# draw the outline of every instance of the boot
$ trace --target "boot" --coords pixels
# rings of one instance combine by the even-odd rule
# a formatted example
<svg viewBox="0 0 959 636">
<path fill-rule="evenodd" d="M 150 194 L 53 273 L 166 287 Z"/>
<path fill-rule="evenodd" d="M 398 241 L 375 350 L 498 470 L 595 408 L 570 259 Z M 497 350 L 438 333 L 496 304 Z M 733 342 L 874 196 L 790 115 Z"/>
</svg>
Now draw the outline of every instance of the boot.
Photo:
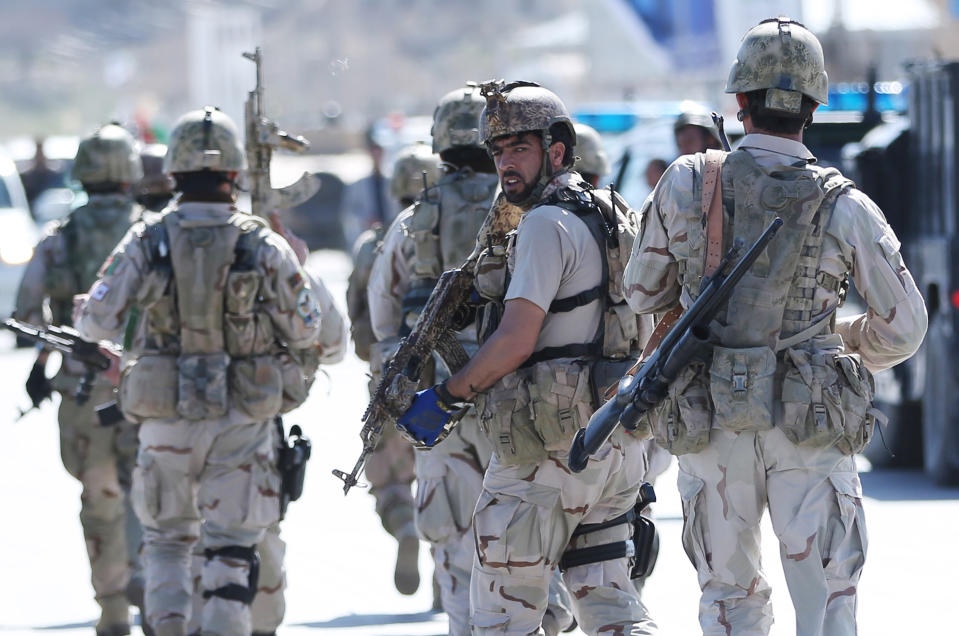
<svg viewBox="0 0 959 636">
<path fill-rule="evenodd" d="M 106 596 L 98 599 L 101 609 L 101 616 L 95 627 L 97 636 L 126 636 L 130 634 L 130 618 L 128 601 L 123 593 Z"/>
<path fill-rule="evenodd" d="M 186 636 L 187 632 L 186 621 L 181 618 L 168 618 L 158 622 L 154 627 L 154 633 L 158 636 Z"/>
<path fill-rule="evenodd" d="M 399 540 L 397 557 L 394 575 L 394 581 L 396 588 L 401 594 L 408 595 L 414 594 L 418 588 L 420 581 L 418 565 L 419 539 L 414 535 L 405 535 Z"/>
</svg>

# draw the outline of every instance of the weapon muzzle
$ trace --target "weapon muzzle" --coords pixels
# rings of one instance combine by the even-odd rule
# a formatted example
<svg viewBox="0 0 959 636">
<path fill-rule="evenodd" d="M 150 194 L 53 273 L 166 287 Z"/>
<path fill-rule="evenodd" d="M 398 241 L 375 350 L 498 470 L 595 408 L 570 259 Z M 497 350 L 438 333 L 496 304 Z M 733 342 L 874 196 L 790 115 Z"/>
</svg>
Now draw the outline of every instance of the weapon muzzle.
<svg viewBox="0 0 959 636">
<path fill-rule="evenodd" d="M 614 399 L 605 404 L 593 414 L 585 428 L 577 432 L 569 453 L 568 465 L 572 471 L 579 472 L 585 469 L 589 457 L 597 451 L 613 432 L 620 418 L 623 407 L 618 399 Z"/>
</svg>

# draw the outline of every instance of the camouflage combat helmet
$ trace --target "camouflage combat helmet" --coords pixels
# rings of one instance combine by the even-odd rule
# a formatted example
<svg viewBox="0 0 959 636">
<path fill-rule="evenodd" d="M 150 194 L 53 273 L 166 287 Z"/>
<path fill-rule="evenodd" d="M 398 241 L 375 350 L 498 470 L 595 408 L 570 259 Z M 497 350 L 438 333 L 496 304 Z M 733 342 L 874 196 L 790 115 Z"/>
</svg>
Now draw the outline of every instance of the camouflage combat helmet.
<svg viewBox="0 0 959 636">
<path fill-rule="evenodd" d="M 439 100 L 433 115 L 433 125 L 431 131 L 433 152 L 438 154 L 454 147 L 481 147 L 479 128 L 479 120 L 486 102 L 481 97 L 478 86 L 472 82 L 468 82 L 466 86 L 446 94 Z"/>
<path fill-rule="evenodd" d="M 541 131 L 544 138 L 544 148 L 551 146 L 550 127 L 555 124 L 564 124 L 568 129 L 575 145 L 576 136 L 571 118 L 563 102 L 552 92 L 532 82 L 514 82 L 507 84 L 501 81 L 485 82 L 481 87 L 481 95 L 487 99 L 480 120 L 480 136 L 484 143 L 489 145 L 491 141 L 499 137 L 518 134 L 522 132 Z"/>
<path fill-rule="evenodd" d="M 217 108 L 208 106 L 203 109 L 188 112 L 177 121 L 172 132 L 163 165 L 163 171 L 167 173 L 192 172 L 205 170 L 227 172 L 246 170 L 247 165 L 246 157 L 240 141 L 240 135 L 233 121 Z"/>
<path fill-rule="evenodd" d="M 574 126 L 576 137 L 575 153 L 578 157 L 575 166 L 577 172 L 601 176 L 607 174 L 610 169 L 609 161 L 603 148 L 601 139 L 597 131 L 590 126 L 577 122 Z"/>
<path fill-rule="evenodd" d="M 675 121 L 673 129 L 675 133 L 687 126 L 696 126 L 704 129 L 719 142 L 718 131 L 710 113 L 704 110 L 696 109 L 685 109 L 680 114 Z"/>
<path fill-rule="evenodd" d="M 745 34 L 727 80 L 725 93 L 744 93 L 767 88 L 766 107 L 779 112 L 799 116 L 802 94 L 821 104 L 828 104 L 828 78 L 825 70 L 823 51 L 818 39 L 801 23 L 783 17 L 764 20 Z"/>
<path fill-rule="evenodd" d="M 142 178 L 143 172 L 136 141 L 130 133 L 114 122 L 99 128 L 93 135 L 80 141 L 72 170 L 72 177 L 84 184 L 111 183 L 135 183 Z"/>
<path fill-rule="evenodd" d="M 424 181 L 423 174 L 426 173 L 426 179 L 427 187 L 433 185 L 439 177 L 440 171 L 440 164 L 439 157 L 431 152 L 430 148 L 425 143 L 419 142 L 401 150 L 395 161 L 390 184 L 390 195 L 400 201 L 407 199 L 415 199 L 424 187 Z"/>
</svg>

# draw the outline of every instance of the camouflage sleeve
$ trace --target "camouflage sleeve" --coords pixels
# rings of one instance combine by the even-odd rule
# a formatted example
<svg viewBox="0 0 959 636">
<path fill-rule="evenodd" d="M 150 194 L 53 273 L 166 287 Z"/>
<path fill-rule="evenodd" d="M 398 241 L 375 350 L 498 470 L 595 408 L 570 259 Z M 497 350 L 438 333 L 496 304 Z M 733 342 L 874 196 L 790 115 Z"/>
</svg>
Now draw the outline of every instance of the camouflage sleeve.
<svg viewBox="0 0 959 636">
<path fill-rule="evenodd" d="M 43 312 L 43 306 L 47 291 L 46 279 L 47 275 L 47 265 L 51 260 L 51 256 L 63 250 L 61 235 L 54 228 L 50 228 L 34 249 L 34 253 L 25 270 L 18 288 L 13 317 L 18 320 L 36 325 L 44 323 Z"/>
<path fill-rule="evenodd" d="M 839 198 L 826 233 L 837 238 L 856 287 L 868 306 L 865 313 L 846 317 L 837 321 L 837 331 L 842 336 L 847 351 L 859 354 L 868 368 L 874 372 L 893 366 L 910 357 L 919 348 L 927 327 L 927 314 L 923 299 L 901 256 L 899 241 L 878 207 L 862 192 L 853 190 Z"/>
<path fill-rule="evenodd" d="M 408 210 L 401 213 L 388 229 L 376 256 L 370 276 L 367 292 L 372 330 L 377 342 L 398 335 L 402 316 L 402 298 L 408 289 L 411 275 L 410 258 L 412 251 L 412 240 L 407 236 L 406 224 L 412 213 Z"/>
<path fill-rule="evenodd" d="M 143 239 L 144 223 L 136 223 L 128 232 L 104 263 L 98 274 L 98 280 L 92 285 L 86 298 L 75 313 L 75 328 L 88 340 L 105 340 L 120 341 L 127 317 L 127 312 L 135 302 L 147 269 L 147 256 Z"/>
<path fill-rule="evenodd" d="M 683 211 L 695 204 L 692 199 L 693 175 L 691 166 L 684 157 L 670 166 L 644 204 L 640 212 L 640 235 L 634 243 L 632 254 L 625 270 L 623 285 L 626 299 L 630 307 L 637 313 L 643 314 L 659 312 L 670 308 L 678 302 L 681 289 L 678 278 L 679 262 L 687 253 L 687 236 L 683 223 Z"/>
<path fill-rule="evenodd" d="M 321 279 L 311 273 L 310 280 L 322 313 L 322 317 L 318 344 L 321 364 L 334 364 L 342 361 L 345 355 L 348 338 L 347 326 L 342 315 L 335 306 L 332 296 Z"/>
<path fill-rule="evenodd" d="M 261 307 L 273 322 L 278 337 L 292 349 L 303 349 L 317 344 L 321 326 L 321 310 L 309 279 L 286 240 L 271 231 L 263 229 L 265 241 L 258 251 L 258 264 L 264 274 L 261 290 L 263 301 Z"/>
</svg>

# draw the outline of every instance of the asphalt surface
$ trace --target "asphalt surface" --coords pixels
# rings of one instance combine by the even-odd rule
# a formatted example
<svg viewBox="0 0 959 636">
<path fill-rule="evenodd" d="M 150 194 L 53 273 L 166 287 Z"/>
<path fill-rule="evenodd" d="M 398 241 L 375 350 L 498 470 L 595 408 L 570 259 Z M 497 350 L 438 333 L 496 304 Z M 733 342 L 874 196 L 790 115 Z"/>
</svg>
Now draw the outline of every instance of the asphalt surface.
<svg viewBox="0 0 959 636">
<path fill-rule="evenodd" d="M 361 446 L 356 435 L 367 399 L 365 365 L 350 354 L 343 363 L 327 369 L 328 377 L 320 377 L 306 405 L 286 418 L 288 424 L 299 423 L 314 442 L 303 499 L 292 505 L 282 529 L 288 545 L 287 619 L 279 634 L 294 636 L 420 636 L 446 633 L 445 615 L 429 613 L 432 597 L 428 579 L 432 568 L 425 544 L 419 555 L 424 584 L 414 596 L 401 596 L 392 586 L 395 543 L 381 528 L 370 496 L 358 488 L 344 498 L 340 484 L 329 472 L 334 468 L 351 469 Z M 78 515 L 80 486 L 60 464 L 55 404 L 48 403 L 15 423 L 19 408 L 29 404 L 23 386 L 34 355 L 28 350 L 12 350 L 12 339 L 3 334 L 0 338 L 0 371 L 6 380 L 0 386 L 0 520 L 0 636 L 23 634 L 71 635 L 90 634 L 99 610 L 94 601 Z M 860 633 L 867 636 L 914 634 L 956 634 L 954 584 L 959 567 L 959 489 L 938 488 L 916 471 L 875 471 L 862 473 L 870 546 L 860 589 Z M 675 487 L 676 463 L 657 483 L 659 500 L 653 511 L 662 541 L 659 561 L 643 595 L 663 634 L 697 634 L 698 588 L 694 572 L 680 545 L 681 509 Z M 767 520 L 763 530 L 766 574 L 772 585 L 776 621 L 772 635 L 794 634 L 794 615 L 779 564 L 778 545 Z M 346 257 L 336 253 L 319 253 L 311 261 L 323 275 L 341 306 L 345 304 Z"/>
</svg>

